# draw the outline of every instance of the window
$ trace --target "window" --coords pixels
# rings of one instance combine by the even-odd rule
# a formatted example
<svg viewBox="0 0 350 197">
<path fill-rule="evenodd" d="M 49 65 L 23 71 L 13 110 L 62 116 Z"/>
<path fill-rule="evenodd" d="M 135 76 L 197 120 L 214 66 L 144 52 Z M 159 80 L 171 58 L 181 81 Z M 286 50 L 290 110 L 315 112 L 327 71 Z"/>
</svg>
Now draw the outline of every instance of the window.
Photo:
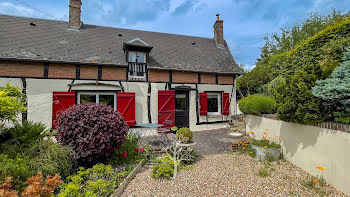
<svg viewBox="0 0 350 197">
<path fill-rule="evenodd" d="M 133 52 L 129 52 L 128 63 L 129 61 L 129 77 L 134 78 L 145 78 L 146 76 L 146 55 L 145 53 Z"/>
<path fill-rule="evenodd" d="M 146 63 L 146 57 L 145 53 L 135 52 L 129 52 L 129 62 L 145 63 Z"/>
<path fill-rule="evenodd" d="M 92 103 L 90 102 L 96 103 L 105 104 L 115 109 L 116 111 L 116 93 L 100 92 L 78 92 L 78 104 L 83 103 Z"/>
<path fill-rule="evenodd" d="M 215 114 L 221 114 L 221 94 L 219 93 L 208 93 L 207 96 L 207 100 L 208 112 L 209 116 L 211 113 L 212 115 Z"/>
<path fill-rule="evenodd" d="M 182 93 L 184 94 L 175 94 L 175 110 L 178 111 L 186 111 L 187 109 L 187 103 L 186 94 Z"/>
</svg>

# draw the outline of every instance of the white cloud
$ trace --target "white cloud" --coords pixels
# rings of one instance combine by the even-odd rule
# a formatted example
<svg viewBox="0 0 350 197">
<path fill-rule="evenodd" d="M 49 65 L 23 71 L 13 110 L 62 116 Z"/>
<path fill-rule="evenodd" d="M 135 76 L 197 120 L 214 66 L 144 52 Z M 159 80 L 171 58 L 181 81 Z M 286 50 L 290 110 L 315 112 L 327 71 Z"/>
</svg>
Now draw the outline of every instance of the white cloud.
<svg viewBox="0 0 350 197">
<path fill-rule="evenodd" d="M 27 7 L 22 6 L 13 4 L 14 3 L 8 2 L 1 2 L 0 5 L 0 13 L 5 14 L 13 15 L 28 16 L 36 16 L 39 15 L 35 13 L 35 11 Z"/>
</svg>

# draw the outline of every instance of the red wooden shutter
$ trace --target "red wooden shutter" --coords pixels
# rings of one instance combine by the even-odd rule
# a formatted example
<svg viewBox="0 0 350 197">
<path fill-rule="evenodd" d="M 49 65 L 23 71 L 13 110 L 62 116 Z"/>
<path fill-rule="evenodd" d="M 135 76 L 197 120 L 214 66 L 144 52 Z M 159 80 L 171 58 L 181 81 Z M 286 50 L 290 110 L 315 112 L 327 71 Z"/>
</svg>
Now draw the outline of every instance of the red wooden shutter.
<svg viewBox="0 0 350 197">
<path fill-rule="evenodd" d="M 166 125 L 165 124 L 166 120 L 170 120 L 172 121 L 172 125 L 167 127 L 168 128 L 170 128 L 174 126 L 175 124 L 175 91 L 171 90 L 172 91 L 158 91 L 158 124 Z"/>
<path fill-rule="evenodd" d="M 207 100 L 207 93 L 201 93 L 199 94 L 200 98 L 200 115 L 203 116 L 207 116 L 208 111 Z"/>
<path fill-rule="evenodd" d="M 229 110 L 230 104 L 229 97 L 229 93 L 223 93 L 222 96 L 222 114 L 225 115 L 229 115 Z"/>
<path fill-rule="evenodd" d="M 57 125 L 56 121 L 56 117 L 65 110 L 74 105 L 75 105 L 76 97 L 75 91 L 70 91 L 72 92 L 53 92 L 53 104 L 52 123 L 52 129 L 55 129 Z"/>
<path fill-rule="evenodd" d="M 135 93 L 131 92 L 118 92 L 117 95 L 117 110 L 123 115 L 124 119 L 127 123 L 130 126 L 134 126 L 136 125 L 135 116 Z"/>
</svg>

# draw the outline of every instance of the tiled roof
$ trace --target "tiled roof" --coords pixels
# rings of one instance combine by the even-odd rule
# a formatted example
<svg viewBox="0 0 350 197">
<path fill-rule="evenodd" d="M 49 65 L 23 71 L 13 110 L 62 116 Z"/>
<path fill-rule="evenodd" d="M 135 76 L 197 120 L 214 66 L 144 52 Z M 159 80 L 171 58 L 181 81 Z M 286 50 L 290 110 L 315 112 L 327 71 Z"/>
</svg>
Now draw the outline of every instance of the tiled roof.
<svg viewBox="0 0 350 197">
<path fill-rule="evenodd" d="M 125 54 L 123 51 L 123 44 L 131 40 L 138 38 L 153 47 L 150 56 L 150 62 L 149 67 L 160 69 L 168 69 L 190 71 L 197 71 L 221 73 L 241 73 L 240 69 L 233 58 L 228 47 L 220 48 L 216 47 L 214 39 L 154 32 L 115 28 L 90 25 L 84 24 L 79 32 L 67 30 L 68 24 L 67 22 L 0 15 L 0 59 L 8 59 L 38 61 L 59 62 L 84 63 L 116 65 L 127 65 Z"/>
</svg>

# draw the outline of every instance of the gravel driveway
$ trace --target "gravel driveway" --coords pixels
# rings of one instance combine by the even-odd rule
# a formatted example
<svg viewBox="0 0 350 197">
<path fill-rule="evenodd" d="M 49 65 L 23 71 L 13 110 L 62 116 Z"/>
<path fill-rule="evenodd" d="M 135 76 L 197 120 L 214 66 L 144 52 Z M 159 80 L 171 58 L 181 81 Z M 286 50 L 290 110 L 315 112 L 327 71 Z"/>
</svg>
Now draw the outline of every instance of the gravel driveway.
<svg viewBox="0 0 350 197">
<path fill-rule="evenodd" d="M 152 169 L 146 169 L 138 174 L 125 190 L 122 196 L 214 196 L 317 196 L 314 190 L 306 189 L 301 185 L 301 181 L 309 175 L 305 172 L 288 162 L 272 163 L 274 169 L 268 177 L 264 178 L 257 176 L 258 171 L 264 164 L 256 159 L 246 155 L 241 155 L 237 153 L 230 154 L 206 155 L 199 161 L 193 165 L 193 170 L 181 170 L 176 180 L 156 180 L 151 178 L 151 173 Z M 327 192 L 327 196 L 346 196 L 327 185 L 322 189 Z"/>
</svg>

